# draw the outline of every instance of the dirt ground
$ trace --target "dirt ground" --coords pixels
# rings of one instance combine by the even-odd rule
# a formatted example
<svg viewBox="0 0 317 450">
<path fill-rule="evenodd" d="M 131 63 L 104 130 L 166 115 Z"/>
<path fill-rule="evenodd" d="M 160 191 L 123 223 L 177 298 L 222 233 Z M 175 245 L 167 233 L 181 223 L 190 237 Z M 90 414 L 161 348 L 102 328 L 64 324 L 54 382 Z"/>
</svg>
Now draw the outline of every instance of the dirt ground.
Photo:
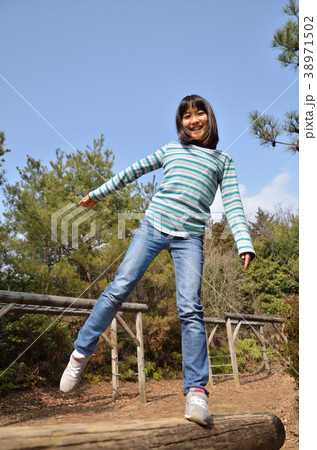
<svg viewBox="0 0 317 450">
<path fill-rule="evenodd" d="M 103 382 L 99 384 L 89 384 L 84 381 L 78 390 L 68 395 L 62 393 L 56 388 L 50 388 L 38 387 L 31 390 L 12 392 L 2 397 L 0 408 L 0 427 L 18 426 L 69 424 L 74 423 L 164 418 L 171 417 L 183 417 L 184 409 L 184 398 L 182 394 L 182 380 L 166 380 L 156 381 L 152 380 L 147 382 L 147 404 L 141 404 L 137 388 L 122 388 L 120 398 L 114 403 L 112 399 L 112 387 L 110 382 Z M 238 389 L 231 378 L 218 379 L 210 390 L 210 409 L 212 414 L 235 414 L 247 412 L 269 412 L 278 416 L 282 421 L 286 430 L 286 440 L 282 450 L 293 450 L 299 448 L 297 403 L 296 402 L 297 392 L 292 378 L 281 372 L 277 372 L 269 376 L 263 371 L 256 374 L 240 376 L 241 387 Z"/>
</svg>

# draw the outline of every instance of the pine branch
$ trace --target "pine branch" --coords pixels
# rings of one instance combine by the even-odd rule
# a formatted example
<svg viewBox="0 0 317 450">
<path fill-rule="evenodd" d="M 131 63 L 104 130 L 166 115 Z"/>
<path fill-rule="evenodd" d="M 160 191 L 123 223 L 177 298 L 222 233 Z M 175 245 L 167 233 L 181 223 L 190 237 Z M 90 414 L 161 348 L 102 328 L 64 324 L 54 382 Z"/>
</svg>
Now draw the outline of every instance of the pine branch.
<svg viewBox="0 0 317 450">
<path fill-rule="evenodd" d="M 273 41 L 271 43 L 271 47 L 281 50 L 281 52 L 277 58 L 285 68 L 286 67 L 290 66 L 296 69 L 299 65 L 299 9 L 297 5 L 295 0 L 290 0 L 289 2 L 283 10 L 284 13 L 292 17 L 292 19 L 289 19 L 283 27 L 276 31 L 273 37 Z"/>
<path fill-rule="evenodd" d="M 285 113 L 286 120 L 284 121 L 283 126 L 273 115 L 261 115 L 259 111 L 256 110 L 249 114 L 249 118 L 251 123 L 250 128 L 250 134 L 256 136 L 260 141 L 260 145 L 271 145 L 272 147 L 276 147 L 276 145 L 286 145 L 289 151 L 294 152 L 299 151 L 298 137 L 296 137 L 290 142 L 282 140 L 278 140 L 278 137 L 286 133 L 292 136 L 298 133 L 298 113 L 295 111 Z"/>
</svg>

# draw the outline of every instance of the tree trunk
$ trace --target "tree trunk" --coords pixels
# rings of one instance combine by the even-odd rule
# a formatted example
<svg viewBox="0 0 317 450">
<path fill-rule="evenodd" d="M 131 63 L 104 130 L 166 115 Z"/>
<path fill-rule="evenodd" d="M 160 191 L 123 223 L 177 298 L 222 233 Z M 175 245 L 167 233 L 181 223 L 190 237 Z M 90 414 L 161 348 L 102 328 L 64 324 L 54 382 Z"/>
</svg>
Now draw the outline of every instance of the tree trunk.
<svg viewBox="0 0 317 450">
<path fill-rule="evenodd" d="M 235 450 L 277 450 L 281 448 L 285 439 L 285 431 L 282 423 L 275 415 L 267 413 L 247 414 L 213 416 L 211 425 L 204 427 L 182 418 L 169 418 L 153 420 L 140 420 L 134 421 L 53 425 L 49 426 L 15 427 L 2 428 L 0 432 L 0 447 L 7 450 L 20 449 L 85 449 L 105 448 L 118 449 L 138 449 L 165 448 L 182 450 L 186 449 Z"/>
</svg>

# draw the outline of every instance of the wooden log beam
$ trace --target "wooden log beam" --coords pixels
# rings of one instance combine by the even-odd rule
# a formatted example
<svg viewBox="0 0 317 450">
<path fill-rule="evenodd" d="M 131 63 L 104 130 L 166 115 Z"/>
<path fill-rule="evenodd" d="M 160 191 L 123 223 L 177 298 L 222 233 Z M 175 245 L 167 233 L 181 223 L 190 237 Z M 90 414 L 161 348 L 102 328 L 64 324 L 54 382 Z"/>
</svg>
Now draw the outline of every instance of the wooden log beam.
<svg viewBox="0 0 317 450">
<path fill-rule="evenodd" d="M 279 323 L 283 323 L 283 320 L 279 318 L 275 317 L 265 316 L 261 316 L 249 314 L 231 313 L 225 313 L 225 318 L 228 318 L 237 320 L 241 321 L 242 320 L 249 321 L 264 322 Z"/>
<path fill-rule="evenodd" d="M 216 324 L 214 328 L 212 330 L 208 338 L 207 343 L 207 347 L 209 348 L 211 344 L 214 337 L 216 331 L 218 327 L 218 324 Z M 207 328 L 206 331 L 206 336 L 208 336 L 207 332 Z"/>
<path fill-rule="evenodd" d="M 278 450 L 283 446 L 285 439 L 285 432 L 283 424 L 277 416 L 268 413 L 213 416 L 211 425 L 204 427 L 182 418 L 170 418 L 153 420 L 117 422 L 110 422 L 52 425 L 48 426 L 16 427 L 8 427 L 0 429 L 0 447 L 7 450 L 56 449 L 93 449 L 97 448 L 126 449 L 138 449 L 165 448 L 182 450 L 186 449 L 237 450 Z"/>
<path fill-rule="evenodd" d="M 19 292 L 0 290 L 0 303 L 12 303 L 28 305 L 32 305 L 55 306 L 67 308 L 79 308 L 92 309 L 97 300 L 84 298 L 68 297 L 50 295 Z M 124 303 L 120 309 L 120 311 L 132 312 L 147 311 L 148 308 L 146 304 L 132 303 Z"/>
<path fill-rule="evenodd" d="M 226 323 L 226 319 L 217 318 L 205 317 L 204 316 L 204 320 L 206 324 L 223 325 L 221 324 L 225 325 Z M 241 325 L 252 325 L 256 326 L 260 325 L 264 325 L 262 322 L 262 324 L 257 321 L 251 322 L 253 321 L 248 320 L 248 321 L 241 320 L 241 318 L 238 320 L 231 320 L 231 324 L 234 325 L 241 323 Z"/>
<path fill-rule="evenodd" d="M 9 303 L 1 307 L 0 314 L 0 318 L 4 316 L 5 314 L 14 308 L 15 304 L 13 303 Z"/>
<path fill-rule="evenodd" d="M 52 316 L 57 315 L 76 316 L 80 316 L 82 317 L 90 315 L 91 310 L 87 309 L 71 308 L 66 309 L 62 307 L 48 306 L 33 305 L 13 304 L 13 306 L 10 310 L 5 312 L 25 313 L 36 314 L 43 314 Z M 2 308 L 8 305 L 0 303 L 0 307 Z"/>
<path fill-rule="evenodd" d="M 115 347 L 115 346 L 108 337 L 104 331 L 101 335 L 103 338 L 111 348 L 112 349 L 116 348 Z"/>
<path fill-rule="evenodd" d="M 137 338 L 134 334 L 132 330 L 130 328 L 122 318 L 120 313 L 119 313 L 115 316 L 118 321 L 122 327 L 131 338 L 138 347 L 140 344 L 139 340 Z"/>
<path fill-rule="evenodd" d="M 273 326 L 278 333 L 285 343 L 289 343 L 288 342 L 287 336 L 284 334 L 283 330 L 280 330 L 276 324 L 277 323 L 273 323 Z M 282 326 L 283 328 L 283 325 Z"/>
</svg>

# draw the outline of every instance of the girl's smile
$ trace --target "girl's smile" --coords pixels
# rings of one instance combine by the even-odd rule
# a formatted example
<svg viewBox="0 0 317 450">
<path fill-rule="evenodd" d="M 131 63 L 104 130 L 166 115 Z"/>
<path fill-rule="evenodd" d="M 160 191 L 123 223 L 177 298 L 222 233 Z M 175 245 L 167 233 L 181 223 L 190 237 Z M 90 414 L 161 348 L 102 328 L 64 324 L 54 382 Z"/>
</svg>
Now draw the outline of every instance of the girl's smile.
<svg viewBox="0 0 317 450">
<path fill-rule="evenodd" d="M 203 139 L 207 131 L 208 122 L 208 118 L 207 113 L 203 110 L 199 110 L 195 107 L 189 106 L 182 118 L 182 123 L 186 130 L 189 135 L 193 140 L 198 141 Z"/>
</svg>

